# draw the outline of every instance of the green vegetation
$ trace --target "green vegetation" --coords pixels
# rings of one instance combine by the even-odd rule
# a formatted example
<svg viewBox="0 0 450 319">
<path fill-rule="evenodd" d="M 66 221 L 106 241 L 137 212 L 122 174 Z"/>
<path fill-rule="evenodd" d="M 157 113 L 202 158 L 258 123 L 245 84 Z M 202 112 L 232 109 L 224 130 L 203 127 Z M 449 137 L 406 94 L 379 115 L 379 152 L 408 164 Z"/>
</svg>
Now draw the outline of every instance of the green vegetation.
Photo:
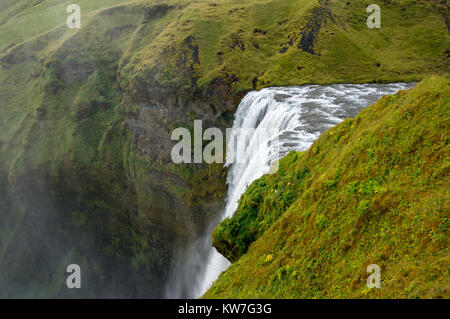
<svg viewBox="0 0 450 319">
<path fill-rule="evenodd" d="M 422 1 L 398 1 L 386 3 L 382 6 L 382 29 L 372 30 L 366 27 L 367 14 L 365 1 L 265 0 L 242 1 L 238 0 L 221 1 L 201 1 L 177 2 L 185 7 L 175 23 L 170 24 L 156 36 L 154 40 L 136 53 L 124 69 L 125 77 L 133 83 L 133 77 L 146 77 L 150 71 L 159 85 L 166 87 L 174 86 L 188 94 L 194 90 L 207 91 L 212 83 L 222 82 L 231 85 L 233 94 L 255 88 L 296 85 L 309 83 L 322 84 L 341 82 L 361 83 L 366 82 L 388 82 L 418 80 L 428 73 L 448 72 L 447 56 L 449 40 L 444 20 L 434 10 L 432 2 Z"/>
<path fill-rule="evenodd" d="M 276 174 L 264 176 L 253 183 L 242 197 L 234 217 L 221 223 L 213 234 L 215 247 L 234 262 L 216 281 L 204 297 L 213 298 L 448 298 L 450 278 L 449 230 L 450 206 L 449 188 L 450 79 L 441 77 L 432 77 L 422 82 L 415 88 L 384 97 L 378 102 L 362 111 L 356 118 L 347 120 L 322 135 L 307 152 L 292 153 L 280 161 L 280 170 Z M 370 289 L 366 287 L 366 267 L 370 264 L 377 264 L 381 267 L 382 289 Z"/>
</svg>

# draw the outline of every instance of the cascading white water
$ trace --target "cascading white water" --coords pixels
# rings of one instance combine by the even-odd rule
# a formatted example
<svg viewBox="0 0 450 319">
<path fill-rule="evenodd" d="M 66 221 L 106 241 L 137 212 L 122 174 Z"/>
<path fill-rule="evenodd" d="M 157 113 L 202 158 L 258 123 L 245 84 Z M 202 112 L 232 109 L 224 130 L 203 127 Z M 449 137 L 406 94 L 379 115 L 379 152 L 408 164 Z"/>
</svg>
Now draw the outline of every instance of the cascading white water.
<svg viewBox="0 0 450 319">
<path fill-rule="evenodd" d="M 248 185 L 270 171 L 271 165 L 293 150 L 304 151 L 317 139 L 322 132 L 348 118 L 353 117 L 363 108 L 378 100 L 381 96 L 395 93 L 399 90 L 411 87 L 414 83 L 397 83 L 395 84 L 367 84 L 363 85 L 343 84 L 324 86 L 315 85 L 299 87 L 277 88 L 269 88 L 248 93 L 241 102 L 235 115 L 231 137 L 235 136 L 238 140 L 246 137 L 240 135 L 241 129 L 255 129 L 253 134 L 249 140 L 243 141 L 248 158 L 247 163 L 231 164 L 227 177 L 228 191 L 225 210 L 220 220 L 232 216 L 237 208 L 238 201 Z M 167 288 L 167 298 L 195 298 L 201 296 L 218 277 L 222 271 L 228 267 L 230 263 L 211 246 L 211 232 L 218 222 L 216 221 L 206 230 L 205 235 L 191 245 L 183 259 L 182 265 L 178 266 L 172 279 Z M 268 136 L 267 140 L 262 143 L 256 137 L 261 130 L 275 129 L 277 136 Z"/>
</svg>

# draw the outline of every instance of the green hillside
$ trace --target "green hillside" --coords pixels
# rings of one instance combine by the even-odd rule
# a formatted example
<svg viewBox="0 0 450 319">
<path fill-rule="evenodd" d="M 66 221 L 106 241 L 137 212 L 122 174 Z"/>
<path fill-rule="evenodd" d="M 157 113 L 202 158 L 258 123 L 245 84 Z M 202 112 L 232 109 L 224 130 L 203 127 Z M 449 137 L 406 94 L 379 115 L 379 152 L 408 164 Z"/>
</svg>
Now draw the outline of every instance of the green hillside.
<svg viewBox="0 0 450 319">
<path fill-rule="evenodd" d="M 221 83 L 230 85 L 233 93 L 270 86 L 281 86 L 298 85 L 309 83 L 324 84 L 340 82 L 360 83 L 377 81 L 386 82 L 417 80 L 427 73 L 448 72 L 448 59 L 449 40 L 445 20 L 448 14 L 439 2 L 425 1 L 390 1 L 382 5 L 382 29 L 369 29 L 366 25 L 366 1 L 268 0 L 227 0 L 223 1 L 202 1 L 176 2 L 183 8 L 176 21 L 170 24 L 159 33 L 151 43 L 145 45 L 133 55 L 128 66 L 124 68 L 125 77 L 133 84 L 150 72 L 158 84 L 167 87 L 173 86 L 189 95 L 196 91 L 202 96 L 214 85 Z"/>
<path fill-rule="evenodd" d="M 242 197 L 234 217 L 221 223 L 213 234 L 213 245 L 233 263 L 204 295 L 208 298 L 450 298 L 450 272 L 449 234 L 450 230 L 449 174 L 450 162 L 450 94 L 448 78 L 432 77 L 422 82 L 415 88 L 384 97 L 378 102 L 362 111 L 356 118 L 347 120 L 322 135 L 307 152 L 293 153 L 280 161 L 279 173 L 265 176 L 253 183 Z M 366 287 L 366 267 L 371 264 L 378 264 L 381 268 L 382 289 L 370 289 Z"/>
</svg>

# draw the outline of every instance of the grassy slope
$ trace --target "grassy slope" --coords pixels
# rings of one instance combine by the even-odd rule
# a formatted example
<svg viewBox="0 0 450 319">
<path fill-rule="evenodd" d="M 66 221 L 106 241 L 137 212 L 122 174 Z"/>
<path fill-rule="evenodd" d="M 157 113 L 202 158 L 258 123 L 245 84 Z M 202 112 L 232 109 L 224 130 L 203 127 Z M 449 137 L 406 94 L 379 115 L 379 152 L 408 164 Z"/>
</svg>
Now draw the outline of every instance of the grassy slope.
<svg viewBox="0 0 450 319">
<path fill-rule="evenodd" d="M 75 2 L 69 0 L 36 1 L 30 0 L 2 1 L 2 6 L 6 7 L 1 9 L 0 18 L 0 22 L 2 26 L 0 29 L 0 37 L 2 40 L 0 44 L 0 52 L 15 45 L 18 45 L 26 41 L 65 24 L 66 20 L 69 15 L 66 11 L 67 6 Z M 121 3 L 132 2 L 128 0 L 99 0 L 95 1 L 81 0 L 76 2 L 81 8 L 82 20 L 87 19 L 93 15 L 97 10 L 116 5 Z"/>
<path fill-rule="evenodd" d="M 249 1 L 227 0 L 223 1 L 191 1 L 179 16 L 149 44 L 135 54 L 124 71 L 139 77 L 141 68 L 154 70 L 160 85 L 205 89 L 214 79 L 222 79 L 231 84 L 235 92 L 245 91 L 253 88 L 253 81 L 257 78 L 256 87 L 297 85 L 308 83 L 359 82 L 389 82 L 421 79 L 427 73 L 448 72 L 446 56 L 449 45 L 449 37 L 443 18 L 435 12 L 430 2 L 403 0 L 382 4 L 382 28 L 372 30 L 366 27 L 366 2 L 357 0 L 350 2 L 343 1 L 285 0 L 255 0 Z M 193 42 L 199 47 L 199 63 L 191 61 L 196 75 L 196 82 L 192 83 L 179 78 L 183 72 L 179 54 L 188 36 L 194 36 Z M 317 30 L 312 54 L 298 48 L 302 38 L 299 33 Z M 287 51 L 282 53 L 284 47 Z"/>
<path fill-rule="evenodd" d="M 6 130 L 2 133 L 1 142 L 8 143 L 9 148 L 2 155 L 6 156 L 7 151 L 13 153 L 12 157 L 21 154 L 22 147 L 31 142 L 24 137 L 31 134 L 30 130 L 35 129 L 38 121 L 36 110 L 42 107 L 54 124 L 45 131 L 50 138 L 41 140 L 45 145 L 36 144 L 36 149 L 40 148 L 41 156 L 32 156 L 36 165 L 49 160 L 59 159 L 70 149 L 71 137 L 74 132 L 74 123 L 70 123 L 73 109 L 71 109 L 78 92 L 82 87 L 82 83 L 77 83 L 60 94 L 45 92 L 44 88 L 54 75 L 49 72 L 49 57 L 56 56 L 58 51 L 68 51 L 73 50 L 75 56 L 83 49 L 75 50 L 70 48 L 60 49 L 72 38 L 79 37 L 84 46 L 84 55 L 87 60 L 91 59 L 100 64 L 102 57 L 97 56 L 102 46 L 106 47 L 105 42 L 94 38 L 81 35 L 76 31 L 69 30 L 64 26 L 67 15 L 64 10 L 71 1 L 29 1 L 21 0 L 1 12 L 10 18 L 0 26 L 0 45 L 5 56 L 12 51 L 14 56 L 19 56 L 19 63 L 5 64 L 0 74 L 1 87 L 0 96 L 2 102 L 0 126 Z M 92 31 L 102 34 L 111 26 L 93 22 L 89 18 L 95 10 L 104 7 L 106 3 L 113 4 L 121 1 L 81 1 L 84 26 Z M 10 158 L 6 159 L 2 158 L 1 165 L 10 165 L 16 163 Z M 129 21 L 115 19 L 114 27 L 119 27 Z M 112 48 L 108 47 L 103 53 L 112 55 Z M 90 84 L 95 86 L 101 86 L 93 78 Z M 120 38 L 115 45 L 120 49 Z M 114 88 L 107 89 L 114 93 Z M 32 3 L 40 3 L 34 7 Z M 91 4 L 82 6 L 85 2 Z M 24 145 L 20 142 L 23 137 Z M 88 57 L 88 50 L 92 51 Z M 8 171 L 9 167 L 2 167 Z M 18 10 L 17 14 L 14 9 Z"/>
<path fill-rule="evenodd" d="M 212 298 L 381 298 L 450 297 L 450 264 L 449 243 L 450 221 L 449 184 L 450 82 L 448 78 L 431 77 L 410 90 L 384 97 L 380 101 L 364 110 L 354 119 L 349 119 L 322 135 L 307 152 L 293 153 L 280 161 L 280 169 L 277 174 L 267 175 L 253 183 L 242 197 L 235 216 L 221 223 L 215 231 L 213 244 L 234 262 L 218 279 L 204 297 Z M 377 264 L 381 267 L 382 289 L 366 289 L 366 267 L 370 264 Z"/>
</svg>

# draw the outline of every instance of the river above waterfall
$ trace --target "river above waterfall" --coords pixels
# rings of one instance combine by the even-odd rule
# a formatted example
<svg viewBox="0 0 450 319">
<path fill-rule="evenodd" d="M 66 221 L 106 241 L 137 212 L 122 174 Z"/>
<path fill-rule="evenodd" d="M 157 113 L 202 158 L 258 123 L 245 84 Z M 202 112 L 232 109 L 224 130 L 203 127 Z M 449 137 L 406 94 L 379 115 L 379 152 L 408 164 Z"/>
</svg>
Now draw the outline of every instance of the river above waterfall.
<svg viewBox="0 0 450 319">
<path fill-rule="evenodd" d="M 191 243 L 172 271 L 172 275 L 166 287 L 166 298 L 196 298 L 201 296 L 227 267 L 231 264 L 211 246 L 211 233 L 220 221 L 233 215 L 238 205 L 238 201 L 248 185 L 270 171 L 271 165 L 292 151 L 305 151 L 325 131 L 346 119 L 354 117 L 364 108 L 375 102 L 381 97 L 385 95 L 393 94 L 400 90 L 412 87 L 415 83 L 395 83 L 393 84 L 353 84 L 313 85 L 298 87 L 287 87 L 267 88 L 260 91 L 249 92 L 242 100 L 236 112 L 233 127 L 233 132 L 245 128 L 260 130 L 270 128 L 276 128 L 277 136 L 270 137 L 262 146 L 270 149 L 266 152 L 253 152 L 250 140 L 247 144 L 248 162 L 230 165 L 227 178 L 228 190 L 225 209 L 219 220 L 213 220 L 202 236 Z M 275 146 L 273 140 L 277 141 Z"/>
</svg>

